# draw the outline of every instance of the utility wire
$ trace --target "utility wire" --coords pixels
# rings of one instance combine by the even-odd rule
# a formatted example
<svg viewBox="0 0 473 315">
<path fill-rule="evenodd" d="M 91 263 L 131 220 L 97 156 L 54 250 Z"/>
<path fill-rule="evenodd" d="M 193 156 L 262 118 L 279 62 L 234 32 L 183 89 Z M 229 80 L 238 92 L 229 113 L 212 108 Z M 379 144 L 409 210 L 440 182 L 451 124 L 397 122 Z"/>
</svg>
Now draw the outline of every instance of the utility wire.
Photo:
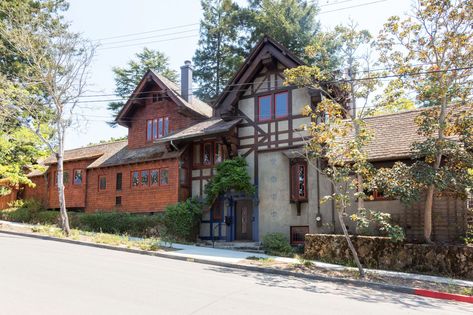
<svg viewBox="0 0 473 315">
<path fill-rule="evenodd" d="M 138 35 L 147 34 L 163 31 L 168 30 L 182 28 L 190 26 L 195 26 L 201 24 L 199 23 L 191 23 L 193 24 L 188 24 L 175 26 L 157 29 L 141 32 L 136 33 L 132 33 L 120 35 L 115 36 L 107 37 L 96 39 L 93 41 L 102 41 L 110 39 L 114 39 L 118 38 L 129 37 Z"/>
</svg>

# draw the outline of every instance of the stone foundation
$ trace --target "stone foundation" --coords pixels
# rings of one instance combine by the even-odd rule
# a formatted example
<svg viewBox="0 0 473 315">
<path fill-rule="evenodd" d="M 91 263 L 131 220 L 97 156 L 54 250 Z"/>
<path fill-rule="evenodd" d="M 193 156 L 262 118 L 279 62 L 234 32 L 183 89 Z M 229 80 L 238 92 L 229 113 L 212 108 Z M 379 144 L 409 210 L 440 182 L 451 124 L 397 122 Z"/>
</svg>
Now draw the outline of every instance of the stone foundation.
<svg viewBox="0 0 473 315">
<path fill-rule="evenodd" d="M 400 242 L 396 243 L 385 237 L 352 236 L 352 240 L 364 267 L 379 269 L 433 274 L 473 280 L 473 247 L 461 245 L 442 245 L 412 244 Z M 353 260 L 346 241 L 343 235 L 321 234 L 307 234 L 305 237 L 305 258 L 333 262 L 345 262 Z"/>
</svg>

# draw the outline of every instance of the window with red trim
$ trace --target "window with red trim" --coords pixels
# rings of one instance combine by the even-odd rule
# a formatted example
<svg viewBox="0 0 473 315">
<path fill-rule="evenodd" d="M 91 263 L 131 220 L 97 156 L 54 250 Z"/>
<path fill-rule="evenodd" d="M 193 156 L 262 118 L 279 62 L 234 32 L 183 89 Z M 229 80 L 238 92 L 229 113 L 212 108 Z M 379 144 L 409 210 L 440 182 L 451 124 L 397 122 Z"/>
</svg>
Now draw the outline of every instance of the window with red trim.
<svg viewBox="0 0 473 315">
<path fill-rule="evenodd" d="M 140 178 L 139 173 L 138 171 L 133 171 L 131 177 L 131 183 L 132 187 L 135 187 L 139 185 Z"/>
<path fill-rule="evenodd" d="M 275 94 L 274 98 L 275 104 L 275 118 L 284 118 L 288 116 L 288 92 L 281 92 L 283 93 L 279 93 Z"/>
<path fill-rule="evenodd" d="M 73 184 L 76 185 L 81 185 L 83 180 L 82 171 L 81 169 L 75 169 L 74 172 Z"/>
<path fill-rule="evenodd" d="M 141 186 L 148 186 L 149 178 L 149 174 L 148 170 L 144 170 L 142 171 L 141 172 Z"/>
<path fill-rule="evenodd" d="M 290 229 L 290 241 L 291 245 L 297 245 L 304 244 L 305 240 L 305 235 L 309 233 L 309 226 L 291 226 Z"/>
<path fill-rule="evenodd" d="M 271 95 L 266 95 L 268 96 L 260 96 L 258 99 L 258 121 L 267 121 L 272 119 L 273 114 L 271 100 Z"/>
<path fill-rule="evenodd" d="M 153 121 L 151 120 L 147 120 L 147 141 L 151 141 L 152 139 L 152 133 Z"/>
<path fill-rule="evenodd" d="M 290 171 L 291 185 L 290 189 L 291 193 L 291 201 L 296 202 L 308 201 L 307 180 L 307 165 L 306 161 L 295 161 L 292 162 Z"/>
<path fill-rule="evenodd" d="M 150 171 L 150 185 L 153 186 L 157 186 L 159 183 L 159 171 L 156 169 L 154 169 Z"/>
<path fill-rule="evenodd" d="M 167 117 L 162 117 L 160 118 L 159 118 L 147 120 L 146 137 L 147 141 L 152 141 L 152 140 L 167 136 L 169 133 L 169 118 Z"/>
</svg>

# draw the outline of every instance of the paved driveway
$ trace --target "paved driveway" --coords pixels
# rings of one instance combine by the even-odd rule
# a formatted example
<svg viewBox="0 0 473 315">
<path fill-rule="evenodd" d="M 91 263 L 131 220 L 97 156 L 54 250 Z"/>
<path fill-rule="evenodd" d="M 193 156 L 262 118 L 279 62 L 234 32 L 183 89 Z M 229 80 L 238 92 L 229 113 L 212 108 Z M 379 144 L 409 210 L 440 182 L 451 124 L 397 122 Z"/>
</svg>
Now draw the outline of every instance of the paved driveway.
<svg viewBox="0 0 473 315">
<path fill-rule="evenodd" d="M 316 281 L 310 281 L 160 258 L 24 237 L 0 234 L 0 314 L 383 314 L 473 314 L 473 305 L 438 300 Z"/>
</svg>

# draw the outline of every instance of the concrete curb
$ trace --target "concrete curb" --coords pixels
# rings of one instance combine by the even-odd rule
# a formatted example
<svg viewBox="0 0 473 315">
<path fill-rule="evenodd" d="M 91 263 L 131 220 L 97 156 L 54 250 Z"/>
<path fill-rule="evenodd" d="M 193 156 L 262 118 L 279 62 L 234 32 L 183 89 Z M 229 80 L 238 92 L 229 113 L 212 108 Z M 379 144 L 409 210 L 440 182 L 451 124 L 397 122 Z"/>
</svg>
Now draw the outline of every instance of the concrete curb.
<svg viewBox="0 0 473 315">
<path fill-rule="evenodd" d="M 380 290 L 387 290 L 393 292 L 408 294 L 439 299 L 459 301 L 462 302 L 473 303 L 473 296 L 469 296 L 419 289 L 408 287 L 379 283 L 369 282 L 361 280 L 349 279 L 300 273 L 284 270 L 255 266 L 242 265 L 238 264 L 191 257 L 179 256 L 158 252 L 152 252 L 138 249 L 134 249 L 103 244 L 93 243 L 75 240 L 58 238 L 54 237 L 34 234 L 0 230 L 0 233 L 34 238 L 92 247 L 112 250 L 131 253 L 158 257 L 203 264 L 249 271 L 270 274 L 289 276 L 297 278 L 331 282 L 341 284 L 346 284 Z"/>
</svg>

